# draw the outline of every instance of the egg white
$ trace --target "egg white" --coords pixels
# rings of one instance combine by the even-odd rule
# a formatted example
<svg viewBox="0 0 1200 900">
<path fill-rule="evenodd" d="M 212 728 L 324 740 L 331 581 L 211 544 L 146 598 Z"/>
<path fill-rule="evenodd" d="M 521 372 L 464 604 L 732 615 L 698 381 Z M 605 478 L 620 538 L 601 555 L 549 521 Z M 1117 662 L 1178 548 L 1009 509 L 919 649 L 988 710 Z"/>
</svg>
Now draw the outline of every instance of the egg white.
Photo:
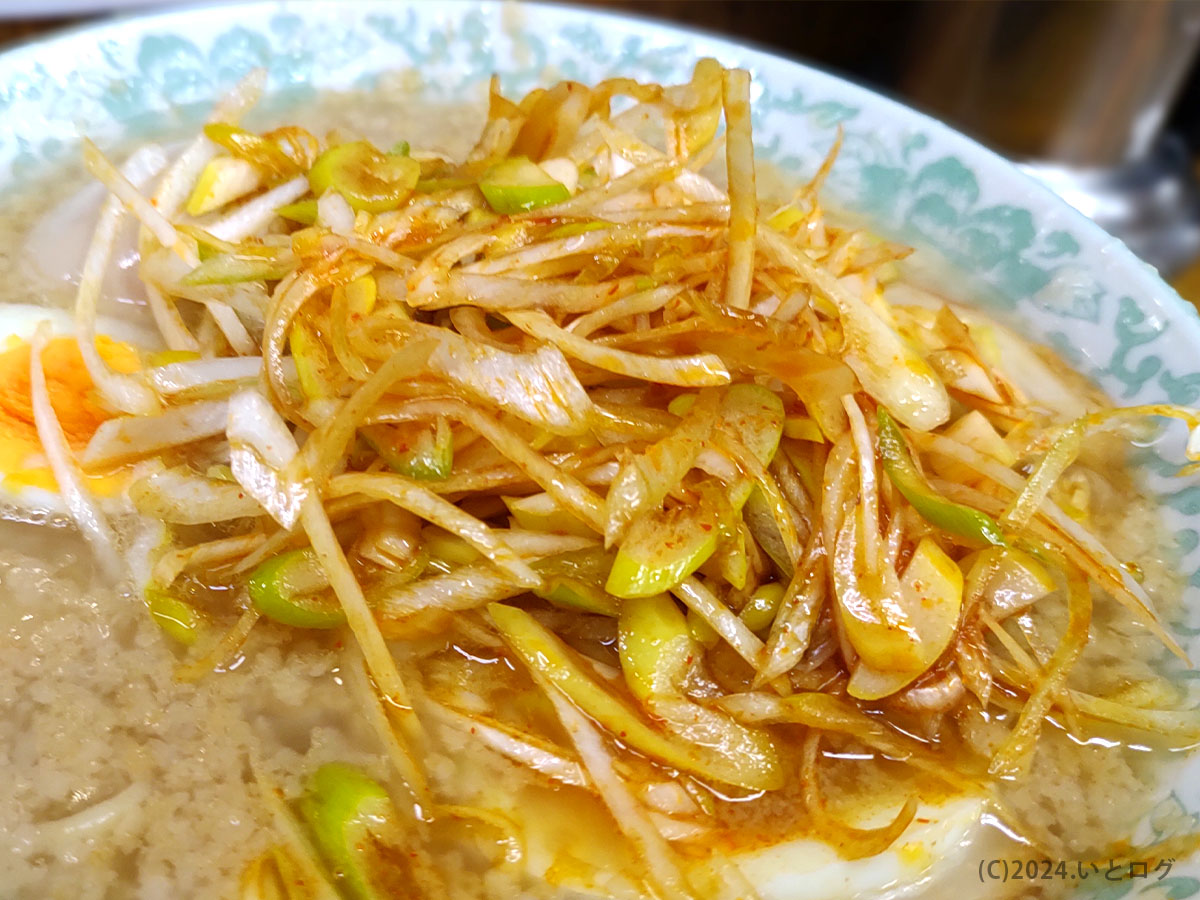
<svg viewBox="0 0 1200 900">
<path fill-rule="evenodd" d="M 1004 888 L 995 882 L 976 883 L 978 860 L 1003 855 L 993 830 L 985 825 L 986 800 L 966 795 L 940 804 L 922 804 L 909 828 L 885 851 L 870 857 L 846 861 L 831 846 L 813 838 L 801 838 L 732 853 L 718 853 L 689 867 L 694 885 L 728 886 L 719 896 L 736 896 L 739 885 L 752 885 L 758 900 L 904 900 L 918 896 L 924 900 L 960 900 L 968 878 L 973 883 L 968 895 L 974 900 L 998 897 Z M 581 900 L 629 900 L 644 894 L 634 883 L 615 873 L 598 883 L 589 875 L 577 879 L 557 874 L 553 881 L 566 896 Z M 543 847 L 558 848 L 563 840 L 562 829 L 551 822 L 530 823 L 524 835 L 527 849 L 526 871 L 536 881 L 544 876 L 553 853 Z"/>
<path fill-rule="evenodd" d="M 64 336 L 74 334 L 74 325 L 71 313 L 65 310 L 29 304 L 10 303 L 0 305 L 0 351 L 7 349 L 14 339 L 23 342 L 30 341 L 39 324 L 46 322 L 52 336 Z M 67 516 L 67 510 L 60 495 L 55 491 L 32 485 L 14 485 L 4 479 L 10 473 L 0 469 L 0 508 L 6 509 L 10 515 L 31 521 L 51 521 Z M 102 317 L 98 323 L 98 332 L 138 347 L 153 347 L 157 343 L 147 331 L 133 324 L 112 318 Z"/>
<path fill-rule="evenodd" d="M 984 801 L 976 797 L 963 797 L 938 805 L 922 805 L 908 829 L 885 852 L 858 860 L 843 860 L 832 847 L 818 840 L 805 838 L 740 853 L 728 858 L 757 890 L 760 900 L 898 900 L 909 897 L 938 895 L 937 887 L 959 884 L 967 871 L 974 872 L 974 858 L 980 855 L 984 836 Z M 972 897 L 985 896 L 972 889 Z"/>
</svg>

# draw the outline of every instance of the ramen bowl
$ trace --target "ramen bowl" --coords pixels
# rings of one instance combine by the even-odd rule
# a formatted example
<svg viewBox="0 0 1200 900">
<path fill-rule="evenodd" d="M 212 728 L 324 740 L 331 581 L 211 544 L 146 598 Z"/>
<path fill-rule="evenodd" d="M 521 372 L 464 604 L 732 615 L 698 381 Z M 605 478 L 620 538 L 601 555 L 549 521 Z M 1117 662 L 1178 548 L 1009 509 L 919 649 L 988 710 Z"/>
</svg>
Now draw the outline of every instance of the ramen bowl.
<svg viewBox="0 0 1200 900">
<path fill-rule="evenodd" d="M 267 71 L 267 113 L 278 114 L 349 91 L 361 96 L 402 83 L 428 105 L 479 103 L 494 72 L 509 96 L 562 78 L 590 83 L 614 75 L 664 83 L 686 81 L 699 57 L 750 70 L 754 141 L 759 162 L 795 183 L 811 177 L 838 138 L 842 146 L 823 190 L 828 206 L 889 238 L 912 244 L 930 261 L 921 271 L 932 287 L 947 285 L 1026 337 L 1053 348 L 1122 405 L 1162 402 L 1187 405 L 1200 402 L 1200 318 L 1151 270 L 1123 246 L 1004 159 L 933 119 L 817 69 L 728 41 L 643 20 L 553 6 L 475 3 L 417 4 L 349 0 L 342 2 L 228 4 L 105 22 L 38 41 L 0 54 L 0 197 L 79 159 L 81 135 L 112 148 L 148 139 L 169 141 L 196 128 L 213 102 L 253 68 Z M 1194 658 L 1200 649 L 1200 485 L 1174 477 L 1178 460 L 1152 441 L 1138 451 L 1143 487 L 1159 498 L 1176 566 L 1187 586 L 1171 626 Z M 1139 878 L 1140 860 L 1116 884 L 1087 860 L 1053 860 L 1049 879 L 1090 895 L 1191 897 L 1200 893 L 1200 864 L 1180 858 Z M 1200 820 L 1200 766 L 1180 757 L 1159 786 L 1134 840 L 1147 846 L 1189 833 Z M 801 897 L 818 882 L 834 891 L 869 882 L 879 895 L 898 896 L 906 890 L 887 867 L 864 881 L 833 858 L 818 857 L 779 891 Z M 951 822 L 927 840 L 928 852 L 961 856 L 966 835 Z M 986 883 L 1009 879 L 1009 868 L 973 858 L 959 870 Z M 1191 671 L 1165 653 L 1161 664 L 1193 704 Z M 762 855 L 754 872 L 767 881 L 793 863 Z"/>
</svg>

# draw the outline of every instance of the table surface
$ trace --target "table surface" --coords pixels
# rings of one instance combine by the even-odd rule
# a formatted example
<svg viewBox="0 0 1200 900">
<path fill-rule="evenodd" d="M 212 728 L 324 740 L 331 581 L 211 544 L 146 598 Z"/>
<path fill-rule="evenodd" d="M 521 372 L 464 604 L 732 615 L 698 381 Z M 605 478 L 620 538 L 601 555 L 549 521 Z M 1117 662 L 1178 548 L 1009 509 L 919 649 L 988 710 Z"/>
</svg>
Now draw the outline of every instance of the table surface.
<svg viewBox="0 0 1200 900">
<path fill-rule="evenodd" d="M 10 21 L 0 21 L 0 49 L 10 43 L 28 39 L 40 33 L 70 24 L 78 20 L 70 19 L 31 19 L 33 20 Z"/>
</svg>

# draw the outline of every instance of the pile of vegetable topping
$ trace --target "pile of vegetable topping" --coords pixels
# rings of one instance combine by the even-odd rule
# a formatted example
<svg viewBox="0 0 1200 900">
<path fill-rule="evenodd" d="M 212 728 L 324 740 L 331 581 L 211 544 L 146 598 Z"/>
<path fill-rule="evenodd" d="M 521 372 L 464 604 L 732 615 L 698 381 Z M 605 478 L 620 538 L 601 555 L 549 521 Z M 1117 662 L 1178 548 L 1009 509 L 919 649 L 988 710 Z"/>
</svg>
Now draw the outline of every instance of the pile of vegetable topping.
<svg viewBox="0 0 1200 900">
<path fill-rule="evenodd" d="M 1198 412 L 1168 405 L 1117 411 L 1001 327 L 959 308 L 889 303 L 907 248 L 828 222 L 817 194 L 837 152 L 789 201 L 770 205 L 756 195 L 747 74 L 702 59 L 689 83 L 667 87 L 614 78 L 590 87 L 567 81 L 510 102 L 492 82 L 483 136 L 461 163 L 420 152 L 418 134 L 387 149 L 290 127 L 254 134 L 237 124 L 262 86 L 254 75 L 217 109 L 203 133 L 168 165 L 152 147 L 117 169 L 89 144 L 87 164 L 111 191 L 86 264 L 76 314 L 81 353 L 110 415 L 80 453 L 68 446 L 47 399 L 36 345 L 30 377 L 38 432 L 76 521 L 112 570 L 147 552 L 89 493 L 81 473 L 132 465 L 132 521 L 166 523 L 143 584 L 148 611 L 183 648 L 180 677 L 197 678 L 228 661 L 260 627 L 344 634 L 366 668 L 359 695 L 407 797 L 341 764 L 323 767 L 294 805 L 263 781 L 283 842 L 246 870 L 245 896 L 319 896 L 327 888 L 366 900 L 397 890 L 441 897 L 427 832 L 443 816 L 467 816 L 504 833 L 505 814 L 449 807 L 422 764 L 430 724 L 457 729 L 533 774 L 599 796 L 645 863 L 645 881 L 661 898 L 707 895 L 684 863 L 721 824 L 708 789 L 733 797 L 791 790 L 848 857 L 880 852 L 913 820 L 915 798 L 884 829 L 862 830 L 836 820 L 820 800 L 819 742 L 857 746 L 916 768 L 948 790 L 974 790 L 1026 770 L 1046 717 L 1143 729 L 1183 743 L 1200 737 L 1194 716 L 1085 692 L 1069 678 L 1088 641 L 1093 603 L 1116 603 L 1178 651 L 1131 569 L 1093 534 L 1083 483 L 1118 476 L 1088 468 L 1086 439 L 1151 416 L 1200 424 Z M 119 372 L 94 350 L 96 298 L 124 212 L 140 219 L 141 279 L 166 348 Z M 451 645 L 508 659 L 541 718 L 485 714 L 427 678 L 424 660 Z M 991 759 L 956 751 L 955 717 L 968 710 L 996 714 L 1009 733 Z M 1019 385 L 1004 361 L 1018 344 L 1045 380 L 1077 400 L 1083 417 Z M 674 807 L 655 806 L 650 787 L 682 786 Z"/>
</svg>

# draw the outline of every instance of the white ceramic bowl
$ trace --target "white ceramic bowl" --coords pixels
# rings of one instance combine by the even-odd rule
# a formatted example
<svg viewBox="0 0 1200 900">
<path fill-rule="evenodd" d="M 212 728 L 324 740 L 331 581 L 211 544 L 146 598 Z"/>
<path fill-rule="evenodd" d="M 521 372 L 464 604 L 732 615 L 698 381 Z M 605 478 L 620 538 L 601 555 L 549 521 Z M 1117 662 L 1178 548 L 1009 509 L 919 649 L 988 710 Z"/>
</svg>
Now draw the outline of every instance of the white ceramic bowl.
<svg viewBox="0 0 1200 900">
<path fill-rule="evenodd" d="M 1200 400 L 1200 323 L 1194 311 L 1127 249 L 1000 157 L 926 116 L 823 72 L 724 40 L 632 18 L 554 6 L 519 6 L 470 2 L 409 4 L 371 0 L 303 3 L 284 0 L 175 11 L 105 23 L 35 42 L 0 55 L 0 190 L 76 153 L 80 133 L 103 142 L 170 131 L 195 122 L 209 103 L 251 67 L 266 66 L 272 91 L 299 100 L 317 89 L 369 87 L 383 71 L 418 67 L 432 97 L 450 100 L 477 92 L 492 72 L 499 72 L 509 93 L 564 76 L 589 82 L 615 73 L 662 82 L 686 80 L 697 57 L 710 55 L 753 72 L 755 139 L 761 157 L 798 176 L 811 174 L 842 126 L 845 142 L 826 192 L 830 205 L 855 212 L 883 234 L 935 250 L 966 275 L 980 303 L 1035 339 L 1052 345 L 1123 403 L 1162 401 L 1193 404 Z M 1190 576 L 1188 603 L 1176 628 L 1200 659 L 1200 485 L 1172 478 L 1170 461 L 1146 454 L 1146 479 L 1162 497 L 1169 525 L 1177 533 L 1182 571 Z M 1151 878 L 1107 887 L 1108 895 L 1189 897 L 1200 894 L 1199 865 L 1178 860 L 1165 883 Z M 1186 768 L 1163 793 L 1155 820 L 1200 821 L 1200 765 Z"/>
</svg>

